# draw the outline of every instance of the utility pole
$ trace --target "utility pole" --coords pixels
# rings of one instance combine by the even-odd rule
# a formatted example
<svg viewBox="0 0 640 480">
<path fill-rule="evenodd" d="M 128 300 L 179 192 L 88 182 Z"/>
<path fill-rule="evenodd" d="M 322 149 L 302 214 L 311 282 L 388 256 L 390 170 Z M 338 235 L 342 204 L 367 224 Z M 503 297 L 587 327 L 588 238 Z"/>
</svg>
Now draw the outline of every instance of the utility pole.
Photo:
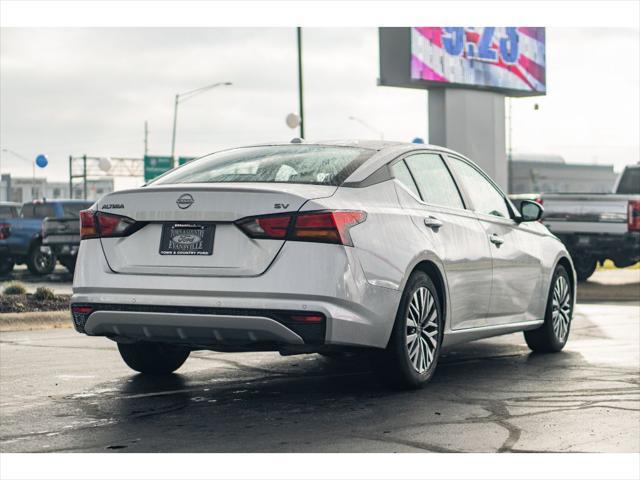
<svg viewBox="0 0 640 480">
<path fill-rule="evenodd" d="M 303 97 L 303 84 L 302 61 L 302 34 L 301 27 L 296 27 L 297 37 L 297 46 L 298 68 L 298 84 L 299 106 L 300 130 L 300 138 L 304 139 L 305 135 L 304 128 L 304 120 Z"/>
<path fill-rule="evenodd" d="M 73 169 L 72 165 L 73 163 L 73 158 L 70 154 L 69 159 L 69 198 L 72 199 L 74 198 L 73 185 Z"/>
<path fill-rule="evenodd" d="M 83 160 L 83 197 L 85 201 L 87 198 L 87 158 L 86 154 L 82 156 Z"/>
<path fill-rule="evenodd" d="M 148 123 L 146 120 L 144 123 L 144 155 L 146 158 L 148 151 Z"/>
</svg>

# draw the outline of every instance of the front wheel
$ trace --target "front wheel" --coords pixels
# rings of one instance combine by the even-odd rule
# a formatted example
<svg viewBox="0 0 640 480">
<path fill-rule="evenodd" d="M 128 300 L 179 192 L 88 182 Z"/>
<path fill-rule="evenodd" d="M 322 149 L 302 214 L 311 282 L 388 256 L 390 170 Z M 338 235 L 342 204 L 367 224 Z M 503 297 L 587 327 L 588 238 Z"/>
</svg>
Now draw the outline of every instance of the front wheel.
<svg viewBox="0 0 640 480">
<path fill-rule="evenodd" d="M 375 357 L 377 370 L 381 373 L 384 380 L 396 387 L 414 389 L 423 387 L 430 381 L 434 374 L 440 353 L 443 333 L 443 317 L 437 291 L 430 277 L 425 272 L 415 272 L 411 276 L 403 293 L 388 346 L 385 350 Z"/>
<path fill-rule="evenodd" d="M 537 329 L 524 332 L 526 342 L 532 351 L 539 352 L 558 352 L 562 350 L 568 339 L 572 317 L 573 309 L 573 294 L 569 276 L 565 268 L 560 264 L 555 270 L 548 297 L 544 323 Z"/>
<path fill-rule="evenodd" d="M 169 374 L 181 367 L 188 357 L 190 353 L 189 349 L 183 347 L 165 344 L 149 342 L 138 342 L 136 343 L 118 343 L 118 349 L 123 360 L 130 368 L 141 373 L 157 375 Z"/>
</svg>

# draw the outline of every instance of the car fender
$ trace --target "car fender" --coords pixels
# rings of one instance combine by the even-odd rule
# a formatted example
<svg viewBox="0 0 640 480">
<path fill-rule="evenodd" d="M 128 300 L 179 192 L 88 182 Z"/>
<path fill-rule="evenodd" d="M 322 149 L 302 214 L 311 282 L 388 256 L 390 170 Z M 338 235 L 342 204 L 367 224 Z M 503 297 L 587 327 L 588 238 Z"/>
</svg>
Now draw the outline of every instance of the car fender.
<svg viewBox="0 0 640 480">
<path fill-rule="evenodd" d="M 414 270 L 423 262 L 427 262 L 433 265 L 437 270 L 441 278 L 442 284 L 444 303 L 445 325 L 445 332 L 449 329 L 450 307 L 451 303 L 450 300 L 448 284 L 446 273 L 443 262 L 439 256 L 434 251 L 428 250 L 423 250 L 414 256 L 406 268 L 399 290 L 403 292 L 410 277 Z"/>
</svg>

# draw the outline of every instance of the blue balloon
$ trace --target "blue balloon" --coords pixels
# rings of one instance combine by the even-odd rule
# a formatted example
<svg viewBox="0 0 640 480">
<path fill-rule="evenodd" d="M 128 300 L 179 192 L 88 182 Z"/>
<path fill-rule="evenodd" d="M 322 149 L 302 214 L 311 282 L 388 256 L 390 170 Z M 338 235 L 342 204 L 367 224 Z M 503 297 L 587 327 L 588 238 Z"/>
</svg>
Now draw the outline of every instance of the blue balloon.
<svg viewBox="0 0 640 480">
<path fill-rule="evenodd" d="M 424 144 L 424 140 L 423 139 L 419 137 L 415 137 L 412 141 L 412 143 L 417 144 Z"/>
<path fill-rule="evenodd" d="M 46 156 L 43 154 L 41 154 L 37 156 L 35 162 L 37 166 L 41 168 L 45 168 L 48 164 L 48 160 Z"/>
</svg>

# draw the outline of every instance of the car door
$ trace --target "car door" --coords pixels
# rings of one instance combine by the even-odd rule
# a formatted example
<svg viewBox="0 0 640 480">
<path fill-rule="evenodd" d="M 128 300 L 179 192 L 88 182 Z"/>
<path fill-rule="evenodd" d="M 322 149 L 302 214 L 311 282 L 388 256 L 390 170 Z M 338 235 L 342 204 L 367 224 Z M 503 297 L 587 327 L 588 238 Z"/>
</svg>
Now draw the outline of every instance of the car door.
<svg viewBox="0 0 640 480">
<path fill-rule="evenodd" d="M 474 214 L 466 209 L 461 195 L 443 159 L 437 152 L 416 152 L 408 155 L 391 166 L 392 173 L 404 188 L 397 187 L 401 205 L 409 211 L 415 224 L 425 234 L 425 246 L 434 245 L 443 264 L 449 293 L 450 310 L 451 316 L 448 322 L 452 329 L 470 328 L 485 325 L 489 306 L 491 282 L 491 255 L 484 231 Z"/>
<path fill-rule="evenodd" d="M 515 221 L 513 211 L 505 195 L 484 173 L 464 159 L 449 155 L 448 160 L 465 194 L 485 232 L 485 241 L 489 241 L 492 259 L 492 284 L 488 318 L 488 325 L 497 325 L 525 321 L 534 319 L 535 306 L 539 301 L 542 285 L 542 273 L 540 245 L 537 236 Z"/>
</svg>

